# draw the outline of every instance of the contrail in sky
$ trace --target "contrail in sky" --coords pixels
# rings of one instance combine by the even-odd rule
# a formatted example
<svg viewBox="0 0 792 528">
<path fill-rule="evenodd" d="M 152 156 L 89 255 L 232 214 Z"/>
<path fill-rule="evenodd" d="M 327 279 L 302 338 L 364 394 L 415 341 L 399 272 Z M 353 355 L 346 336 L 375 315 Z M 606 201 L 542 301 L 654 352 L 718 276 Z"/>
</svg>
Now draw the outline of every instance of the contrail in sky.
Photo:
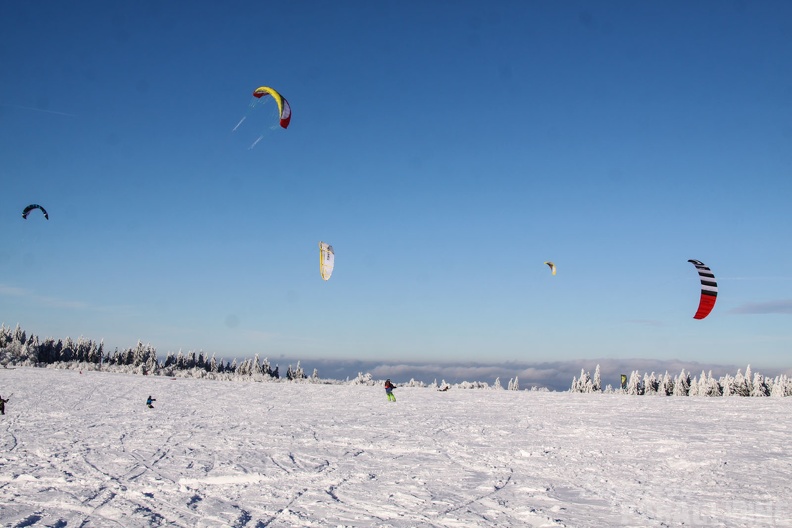
<svg viewBox="0 0 792 528">
<path fill-rule="evenodd" d="M 0 103 L 0 106 L 12 107 L 13 108 L 28 110 L 47 113 L 66 116 L 75 117 L 79 117 L 75 114 L 69 113 L 50 110 L 38 108 L 19 105 L 7 103 Z"/>
</svg>

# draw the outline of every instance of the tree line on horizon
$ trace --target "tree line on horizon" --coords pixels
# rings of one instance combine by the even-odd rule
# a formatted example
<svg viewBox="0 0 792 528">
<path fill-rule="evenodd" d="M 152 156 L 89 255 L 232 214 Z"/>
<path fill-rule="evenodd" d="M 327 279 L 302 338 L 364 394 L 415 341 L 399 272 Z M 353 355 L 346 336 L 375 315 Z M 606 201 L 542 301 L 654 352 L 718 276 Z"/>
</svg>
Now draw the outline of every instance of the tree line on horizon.
<svg viewBox="0 0 792 528">
<path fill-rule="evenodd" d="M 345 383 L 371 386 L 381 384 L 383 380 L 375 380 L 370 373 L 359 372 L 356 378 L 341 380 L 320 379 L 316 368 L 309 378 L 298 361 L 295 368 L 289 364 L 284 378 L 280 376 L 278 364 L 272 365 L 267 358 L 260 360 L 258 355 L 239 362 L 235 359 L 230 362 L 199 352 L 177 353 L 169 352 L 163 360 L 159 360 L 155 347 L 138 341 L 136 347 L 106 352 L 102 341 L 98 342 L 80 337 L 77 341 L 68 337 L 64 340 L 49 338 L 41 340 L 35 335 L 29 335 L 18 325 L 13 329 L 2 324 L 0 328 L 0 365 L 67 368 L 111 371 L 147 375 L 201 378 L 220 380 L 242 380 L 267 381 L 284 379 L 291 381 L 304 380 L 317 383 Z M 519 380 L 517 376 L 509 380 L 507 388 L 502 387 L 499 377 L 492 385 L 479 381 L 449 384 L 444 380 L 427 383 L 413 379 L 399 385 L 407 387 L 424 387 L 446 390 L 451 388 L 472 389 L 520 390 Z M 542 390 L 532 386 L 531 390 Z"/>
<path fill-rule="evenodd" d="M 621 393 L 631 395 L 692 396 L 718 397 L 725 396 L 760 397 L 779 397 L 792 396 L 792 378 L 785 375 L 779 375 L 774 378 L 766 377 L 759 372 L 753 373 L 749 364 L 744 375 L 740 368 L 734 376 L 727 374 L 720 377 L 713 376 L 712 371 L 708 373 L 703 370 L 698 378 L 683 370 L 675 377 L 666 372 L 658 376 L 654 372 L 641 374 L 636 369 L 617 390 L 608 384 L 603 390 L 600 375 L 600 366 L 597 365 L 593 376 L 583 368 L 579 377 L 574 377 L 570 389 L 572 393 Z"/>
<path fill-rule="evenodd" d="M 156 348 L 149 344 L 143 344 L 140 340 L 134 348 L 116 349 L 112 352 L 106 352 L 102 341 L 98 342 L 80 337 L 76 342 L 69 337 L 62 339 L 47 338 L 42 341 L 35 335 L 29 335 L 18 325 L 13 330 L 3 324 L 0 328 L 0 361 L 1 365 L 39 366 L 60 363 L 73 363 L 91 365 L 102 367 L 131 367 L 131 372 L 146 375 L 171 375 L 188 372 L 192 373 L 194 377 L 204 377 L 211 374 L 218 378 L 236 376 L 263 376 L 279 380 L 281 376 L 278 364 L 272 366 L 268 359 L 260 360 L 258 354 L 237 364 L 236 358 L 231 362 L 216 359 L 214 355 L 208 357 L 201 351 L 197 353 L 193 351 L 186 354 L 169 352 L 163 362 L 158 359 Z M 289 365 L 285 377 L 289 380 L 307 378 L 298 360 L 296 367 Z M 314 370 L 313 378 L 318 378 L 318 372 Z"/>
</svg>

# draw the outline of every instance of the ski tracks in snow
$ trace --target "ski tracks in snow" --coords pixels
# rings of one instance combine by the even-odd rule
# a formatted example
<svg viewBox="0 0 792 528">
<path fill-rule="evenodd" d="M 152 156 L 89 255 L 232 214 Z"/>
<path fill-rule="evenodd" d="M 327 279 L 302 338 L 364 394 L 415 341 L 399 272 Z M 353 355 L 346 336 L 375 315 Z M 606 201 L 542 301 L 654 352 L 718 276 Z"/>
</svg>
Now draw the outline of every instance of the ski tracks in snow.
<svg viewBox="0 0 792 528">
<path fill-rule="evenodd" d="M 792 515 L 792 508 L 779 498 L 791 495 L 792 468 L 787 428 L 792 414 L 785 400 L 746 399 L 661 398 L 474 390 L 437 391 L 400 387 L 396 404 L 387 402 L 381 387 L 270 383 L 223 382 L 39 369 L 18 369 L 6 378 L 15 397 L 0 427 L 0 521 L 5 526 L 146 526 L 263 528 L 300 527 L 563 527 L 707 525 L 716 526 L 782 526 Z M 143 405 L 149 393 L 158 400 L 152 410 Z"/>
</svg>

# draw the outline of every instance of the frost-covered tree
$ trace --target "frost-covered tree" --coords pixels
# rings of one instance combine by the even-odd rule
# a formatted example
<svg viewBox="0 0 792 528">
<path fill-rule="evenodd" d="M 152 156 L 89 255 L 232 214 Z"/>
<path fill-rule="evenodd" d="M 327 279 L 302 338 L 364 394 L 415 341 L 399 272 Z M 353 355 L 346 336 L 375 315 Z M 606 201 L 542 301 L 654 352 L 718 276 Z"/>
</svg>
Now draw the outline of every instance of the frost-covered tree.
<svg viewBox="0 0 792 528">
<path fill-rule="evenodd" d="M 627 384 L 627 388 L 626 392 L 630 395 L 644 395 L 644 385 L 640 375 L 637 370 L 632 372 L 629 379 Z"/>
<path fill-rule="evenodd" d="M 704 392 L 700 395 L 711 397 L 717 397 L 722 396 L 723 392 L 718 380 L 713 376 L 712 371 L 710 371 L 706 377 L 706 382 L 702 388 Z"/>
<path fill-rule="evenodd" d="M 690 375 L 682 369 L 674 384 L 674 396 L 688 396 L 691 383 Z"/>
<path fill-rule="evenodd" d="M 497 377 L 492 387 L 493 389 L 498 390 L 503 390 L 503 388 L 501 384 L 500 379 L 501 378 Z"/>
<path fill-rule="evenodd" d="M 737 373 L 732 380 L 730 392 L 732 395 L 745 397 L 750 396 L 750 385 L 741 371 L 738 369 Z"/>
<path fill-rule="evenodd" d="M 253 375 L 257 375 L 261 374 L 261 366 L 258 353 L 257 355 L 256 353 L 250 364 L 250 374 Z"/>
<path fill-rule="evenodd" d="M 777 377 L 773 380 L 770 392 L 770 397 L 784 397 L 785 395 L 786 375 L 776 376 Z"/>
<path fill-rule="evenodd" d="M 602 388 L 600 368 L 600 364 L 596 364 L 595 373 L 592 382 L 592 392 L 601 392 Z"/>
<path fill-rule="evenodd" d="M 293 372 L 293 378 L 291 379 L 302 379 L 306 378 L 306 376 L 299 360 L 298 360 L 295 368 Z"/>
<path fill-rule="evenodd" d="M 274 377 L 273 374 L 269 360 L 265 357 L 260 366 L 262 374 L 267 376 Z"/>
<path fill-rule="evenodd" d="M 516 378 L 510 380 L 508 384 L 508 390 L 512 390 L 516 391 L 520 390 L 519 387 L 519 381 L 517 376 L 514 377 Z"/>
<path fill-rule="evenodd" d="M 752 396 L 754 388 L 753 387 L 753 376 L 750 365 L 746 366 L 745 381 L 746 379 L 747 392 L 746 396 Z"/>
<path fill-rule="evenodd" d="M 350 385 L 363 385 L 372 386 L 377 383 L 373 380 L 373 376 L 369 373 L 359 372 L 357 377 L 353 380 L 350 381 Z"/>
<path fill-rule="evenodd" d="M 660 383 L 660 386 L 658 392 L 660 395 L 670 396 L 674 394 L 674 384 L 673 380 L 668 371 L 666 371 Z"/>
<path fill-rule="evenodd" d="M 734 387 L 734 379 L 731 375 L 727 374 L 718 381 L 721 387 L 722 392 L 722 396 L 732 396 Z"/>
<path fill-rule="evenodd" d="M 650 395 L 657 394 L 659 387 L 659 382 L 654 372 L 653 371 L 650 375 L 644 374 L 643 385 L 644 383 L 644 393 Z"/>
<path fill-rule="evenodd" d="M 20 344 L 24 344 L 27 340 L 26 333 L 21 327 L 18 323 L 12 335 L 12 341 Z"/>
<path fill-rule="evenodd" d="M 754 375 L 752 386 L 751 397 L 765 397 L 769 396 L 770 392 L 768 387 L 762 374 L 757 372 Z"/>
<path fill-rule="evenodd" d="M 700 385 L 699 380 L 696 376 L 691 380 L 690 385 L 690 387 L 688 391 L 688 396 L 699 396 L 700 392 L 699 393 Z M 704 374 L 703 371 L 702 374 Z"/>
</svg>

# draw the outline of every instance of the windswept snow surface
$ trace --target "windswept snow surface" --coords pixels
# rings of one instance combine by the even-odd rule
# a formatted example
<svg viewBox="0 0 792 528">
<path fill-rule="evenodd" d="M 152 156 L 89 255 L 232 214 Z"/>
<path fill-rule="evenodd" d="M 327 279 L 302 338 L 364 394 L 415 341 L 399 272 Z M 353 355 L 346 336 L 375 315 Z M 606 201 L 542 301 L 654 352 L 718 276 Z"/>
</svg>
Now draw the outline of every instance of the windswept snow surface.
<svg viewBox="0 0 792 528">
<path fill-rule="evenodd" d="M 5 526 L 86 526 L 281 527 L 290 526 L 399 527 L 422 526 L 453 527 L 487 526 L 512 527 L 792 526 L 792 398 L 672 397 L 453 389 L 443 393 L 429 388 L 396 388 L 397 403 L 387 403 L 383 387 L 289 383 L 227 382 L 46 369 L 0 370 L 0 395 L 11 398 L 0 421 L 0 522 Z M 144 405 L 149 393 L 157 400 L 151 410 Z"/>
</svg>

